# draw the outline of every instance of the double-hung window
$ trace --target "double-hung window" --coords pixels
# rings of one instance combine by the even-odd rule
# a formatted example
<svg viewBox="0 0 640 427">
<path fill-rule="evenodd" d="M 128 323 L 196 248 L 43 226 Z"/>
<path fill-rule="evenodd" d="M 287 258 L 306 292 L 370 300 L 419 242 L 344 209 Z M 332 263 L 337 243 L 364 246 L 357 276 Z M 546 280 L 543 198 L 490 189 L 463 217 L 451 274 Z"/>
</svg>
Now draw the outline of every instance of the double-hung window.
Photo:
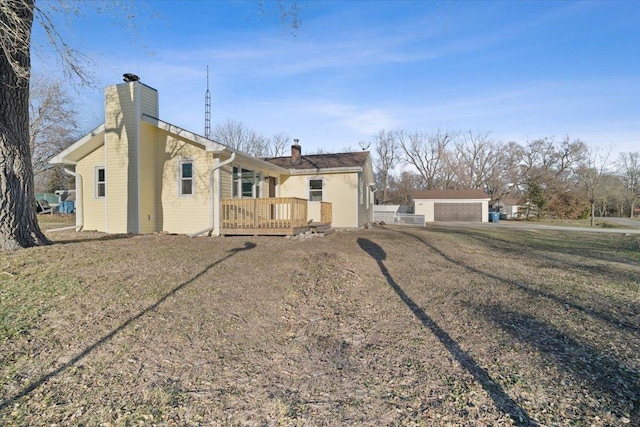
<svg viewBox="0 0 640 427">
<path fill-rule="evenodd" d="M 323 179 L 309 179 L 309 201 L 323 201 Z"/>
<path fill-rule="evenodd" d="M 193 181 L 193 161 L 181 161 L 179 165 L 179 192 L 180 196 L 189 196 L 193 195 L 194 190 Z"/>
<path fill-rule="evenodd" d="M 95 198 L 106 198 L 106 171 L 104 167 L 96 167 L 95 172 L 95 180 L 96 184 L 95 189 Z"/>
</svg>

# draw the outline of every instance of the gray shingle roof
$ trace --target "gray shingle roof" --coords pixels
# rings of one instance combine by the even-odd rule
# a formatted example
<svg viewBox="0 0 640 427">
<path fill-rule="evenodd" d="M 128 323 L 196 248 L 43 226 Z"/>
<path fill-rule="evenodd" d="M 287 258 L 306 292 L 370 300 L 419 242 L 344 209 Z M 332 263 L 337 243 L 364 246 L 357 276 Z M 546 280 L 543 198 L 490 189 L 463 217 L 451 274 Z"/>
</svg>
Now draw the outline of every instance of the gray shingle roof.
<svg viewBox="0 0 640 427">
<path fill-rule="evenodd" d="M 270 158 L 263 159 L 268 162 L 284 168 L 297 170 L 346 168 L 363 167 L 369 154 L 368 150 L 359 152 L 344 153 L 328 154 L 304 155 L 294 164 L 290 156 Z"/>
</svg>

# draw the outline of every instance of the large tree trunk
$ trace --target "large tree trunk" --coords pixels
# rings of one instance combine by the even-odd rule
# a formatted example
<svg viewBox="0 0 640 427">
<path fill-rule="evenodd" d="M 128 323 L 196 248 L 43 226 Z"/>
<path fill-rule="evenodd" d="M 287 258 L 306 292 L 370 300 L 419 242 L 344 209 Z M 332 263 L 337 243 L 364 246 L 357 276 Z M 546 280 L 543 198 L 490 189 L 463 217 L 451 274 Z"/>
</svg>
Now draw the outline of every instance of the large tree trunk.
<svg viewBox="0 0 640 427">
<path fill-rule="evenodd" d="M 10 27 L 23 37 L 10 37 L 7 31 L 0 32 L 0 37 L 5 38 L 3 44 L 11 49 L 0 53 L 0 250 L 11 250 L 50 243 L 38 226 L 33 188 L 34 184 L 29 141 L 28 113 L 29 97 L 29 77 L 21 77 L 16 71 L 16 67 L 24 71 L 30 71 L 29 43 L 33 19 L 33 0 L 8 1 L 0 9 L 0 21 L 5 28 Z"/>
</svg>

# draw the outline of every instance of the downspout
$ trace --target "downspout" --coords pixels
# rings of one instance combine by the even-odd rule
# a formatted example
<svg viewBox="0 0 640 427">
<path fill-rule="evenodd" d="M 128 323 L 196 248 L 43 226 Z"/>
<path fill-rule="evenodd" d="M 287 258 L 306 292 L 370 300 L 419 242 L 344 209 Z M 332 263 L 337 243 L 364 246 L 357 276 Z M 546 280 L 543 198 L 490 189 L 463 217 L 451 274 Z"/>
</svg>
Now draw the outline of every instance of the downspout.
<svg viewBox="0 0 640 427">
<path fill-rule="evenodd" d="M 372 200 L 370 200 L 371 217 L 370 222 L 375 222 L 375 194 L 378 190 L 375 183 L 371 183 L 369 184 L 368 184 L 371 197 Z"/>
<path fill-rule="evenodd" d="M 205 233 L 209 235 L 211 234 L 215 227 L 214 222 L 214 213 L 215 197 L 216 193 L 214 190 L 214 172 L 224 166 L 231 163 L 235 160 L 236 154 L 235 152 L 232 152 L 231 157 L 228 159 L 214 166 L 210 170 L 210 177 L 209 184 L 211 204 L 210 205 L 210 224 L 209 228 L 188 235 L 191 239 Z"/>
<path fill-rule="evenodd" d="M 64 172 L 75 177 L 76 181 L 75 183 L 76 189 L 76 201 L 75 205 L 76 215 L 76 233 L 82 230 L 84 224 L 83 221 L 83 206 L 82 177 L 79 173 L 69 170 L 71 169 L 64 168 Z"/>
</svg>

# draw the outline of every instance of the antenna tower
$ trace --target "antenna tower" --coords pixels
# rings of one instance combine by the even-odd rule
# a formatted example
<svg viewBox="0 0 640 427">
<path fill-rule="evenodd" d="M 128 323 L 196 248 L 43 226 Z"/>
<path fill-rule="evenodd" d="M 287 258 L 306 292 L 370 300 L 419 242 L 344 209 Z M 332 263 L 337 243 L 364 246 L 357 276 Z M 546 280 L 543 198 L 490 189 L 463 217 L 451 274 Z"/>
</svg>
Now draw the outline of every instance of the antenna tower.
<svg viewBox="0 0 640 427">
<path fill-rule="evenodd" d="M 207 65 L 207 87 L 205 95 L 205 127 L 204 134 L 205 138 L 210 139 L 211 119 L 211 97 L 209 89 L 209 68 Z"/>
</svg>

